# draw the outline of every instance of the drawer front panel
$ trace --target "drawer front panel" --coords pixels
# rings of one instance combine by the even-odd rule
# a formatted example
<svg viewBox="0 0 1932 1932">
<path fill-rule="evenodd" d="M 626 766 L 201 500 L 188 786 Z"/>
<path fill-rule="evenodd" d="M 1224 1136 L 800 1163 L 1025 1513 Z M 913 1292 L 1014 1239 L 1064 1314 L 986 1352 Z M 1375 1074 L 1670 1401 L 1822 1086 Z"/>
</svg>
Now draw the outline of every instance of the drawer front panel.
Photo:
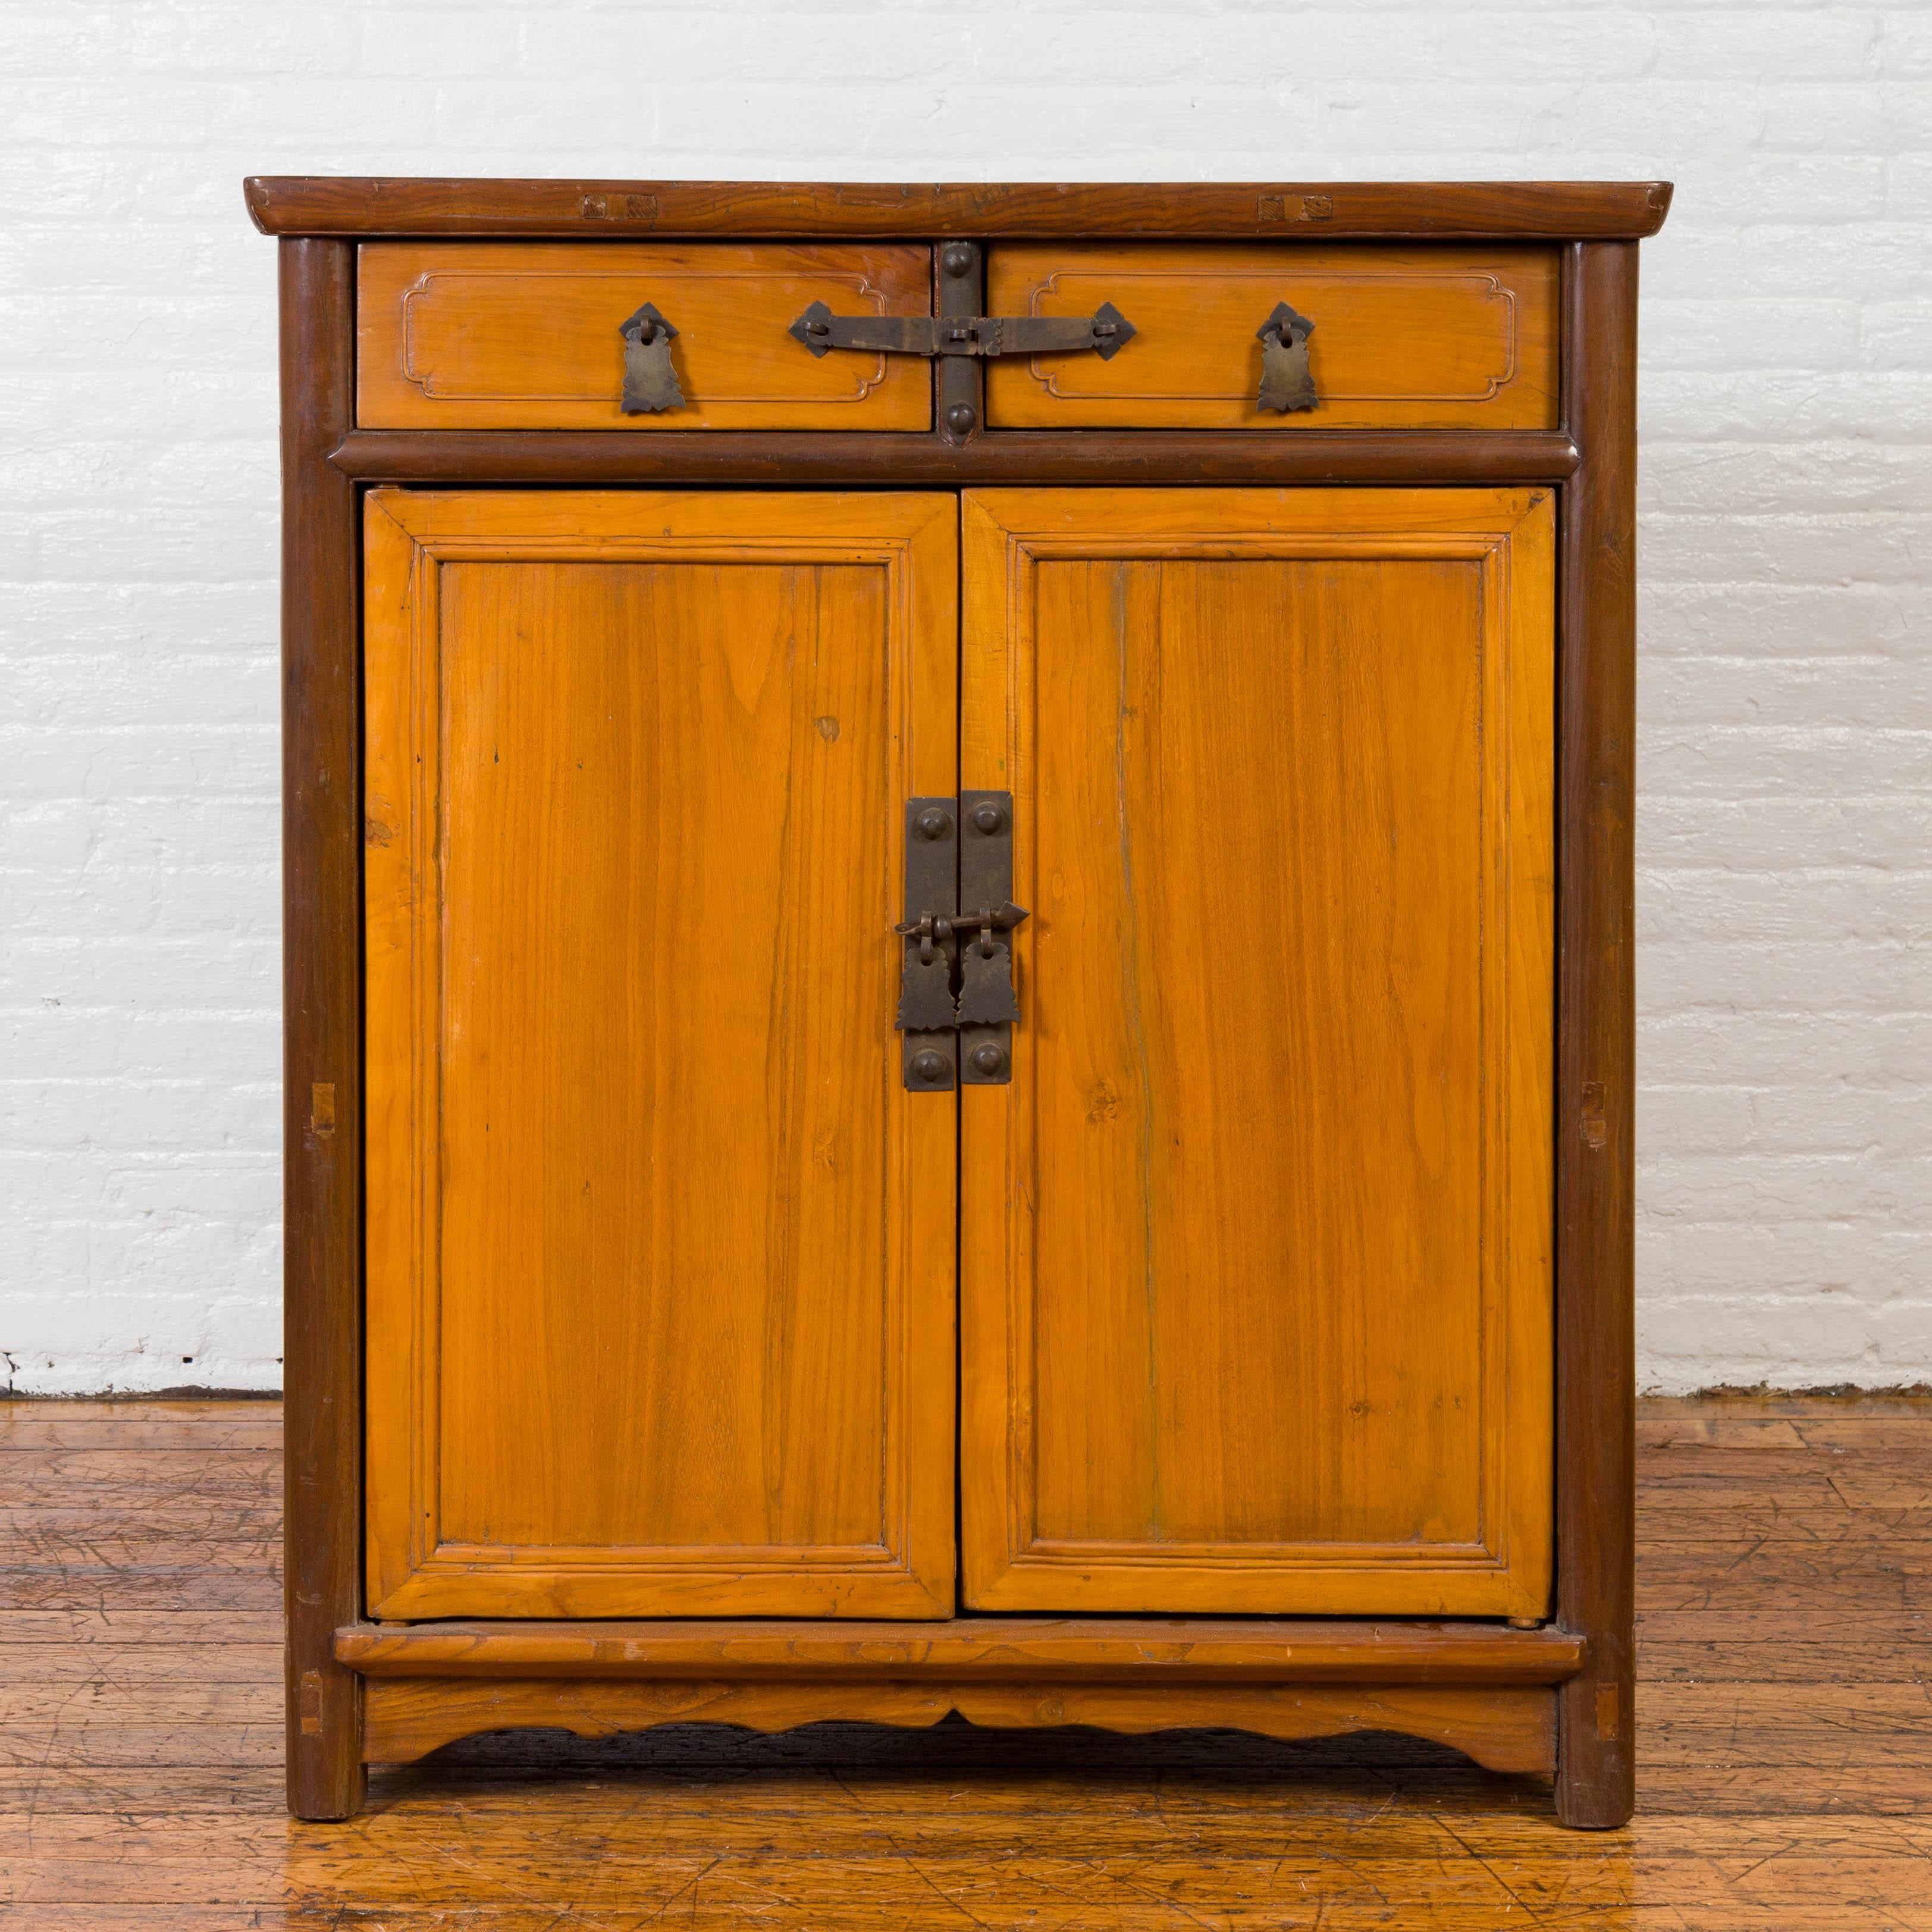
<svg viewBox="0 0 1932 1932">
<path fill-rule="evenodd" d="M 930 250 L 922 247 L 622 244 L 369 244 L 360 250 L 358 296 L 358 421 L 364 428 L 924 430 L 931 426 L 932 376 L 917 358 L 844 354 L 815 358 L 788 332 L 814 300 L 844 314 L 926 314 L 931 311 Z M 684 402 L 660 413 L 626 415 L 621 409 L 626 350 L 620 326 L 648 302 L 678 331 L 670 352 Z"/>
<path fill-rule="evenodd" d="M 1514 430 L 1555 428 L 1558 420 L 1558 254 L 1546 248 L 1012 245 L 990 251 L 988 306 L 996 314 L 1087 315 L 1110 300 L 1131 320 L 1137 333 L 1112 359 L 1072 354 L 1002 360 L 990 368 L 987 418 L 991 426 L 1276 429 L 1466 427 Z M 1314 324 L 1306 346 L 1317 401 L 1314 408 L 1282 413 L 1258 406 L 1263 346 L 1256 332 L 1282 302 Z"/>
</svg>

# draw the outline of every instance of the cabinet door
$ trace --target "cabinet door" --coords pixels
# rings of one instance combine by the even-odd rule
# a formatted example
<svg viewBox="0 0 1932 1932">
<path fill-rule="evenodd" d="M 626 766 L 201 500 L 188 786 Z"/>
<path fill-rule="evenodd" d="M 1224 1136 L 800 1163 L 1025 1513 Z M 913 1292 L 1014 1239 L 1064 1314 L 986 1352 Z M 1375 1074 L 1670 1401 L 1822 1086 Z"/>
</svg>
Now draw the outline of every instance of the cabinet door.
<svg viewBox="0 0 1932 1932">
<path fill-rule="evenodd" d="M 952 1608 L 955 1107 L 904 1091 L 893 1033 L 903 800 L 956 784 L 956 502 L 948 495 L 415 493 L 380 490 L 366 517 L 368 1600 L 383 1618 L 698 1613 L 932 1616 Z"/>
<path fill-rule="evenodd" d="M 965 507 L 963 780 L 1014 793 L 1019 1000 L 1011 1084 L 962 1093 L 962 1515 L 966 1600 L 982 1609 L 1544 1615 L 1551 1549 L 1553 514 L 1546 491 L 1243 490 L 976 493 Z"/>
</svg>

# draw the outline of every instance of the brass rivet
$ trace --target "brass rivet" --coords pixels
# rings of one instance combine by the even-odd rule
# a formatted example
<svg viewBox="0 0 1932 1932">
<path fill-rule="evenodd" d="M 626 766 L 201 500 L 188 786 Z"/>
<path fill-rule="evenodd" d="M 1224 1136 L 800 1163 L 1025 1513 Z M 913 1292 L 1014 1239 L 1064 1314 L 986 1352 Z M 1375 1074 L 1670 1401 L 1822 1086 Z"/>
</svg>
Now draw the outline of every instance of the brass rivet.
<svg viewBox="0 0 1932 1932">
<path fill-rule="evenodd" d="M 948 1071 L 947 1061 L 940 1052 L 927 1048 L 914 1055 L 911 1062 L 911 1071 L 916 1078 L 927 1082 L 936 1082 L 944 1078 Z"/>
<path fill-rule="evenodd" d="M 1005 828 L 1006 822 L 1006 813 L 999 806 L 987 801 L 976 806 L 971 816 L 971 823 L 980 832 L 988 836 L 997 835 Z"/>
<path fill-rule="evenodd" d="M 956 242 L 947 245 L 942 251 L 940 260 L 942 268 L 947 275 L 956 278 L 964 276 L 970 272 L 974 264 L 974 250 L 969 244 Z"/>
<path fill-rule="evenodd" d="M 994 1078 L 1006 1072 L 1006 1054 L 997 1045 L 988 1042 L 976 1048 L 970 1056 L 972 1066 L 977 1072 L 987 1078 Z"/>
<path fill-rule="evenodd" d="M 972 405 L 963 402 L 951 405 L 946 411 L 944 420 L 948 428 L 957 436 L 964 436 L 973 430 L 977 422 L 976 412 Z"/>
<path fill-rule="evenodd" d="M 919 814 L 914 821 L 915 827 L 920 836 L 928 840 L 937 840 L 946 836 L 950 831 L 951 824 L 950 815 L 939 807 L 929 807 Z"/>
</svg>

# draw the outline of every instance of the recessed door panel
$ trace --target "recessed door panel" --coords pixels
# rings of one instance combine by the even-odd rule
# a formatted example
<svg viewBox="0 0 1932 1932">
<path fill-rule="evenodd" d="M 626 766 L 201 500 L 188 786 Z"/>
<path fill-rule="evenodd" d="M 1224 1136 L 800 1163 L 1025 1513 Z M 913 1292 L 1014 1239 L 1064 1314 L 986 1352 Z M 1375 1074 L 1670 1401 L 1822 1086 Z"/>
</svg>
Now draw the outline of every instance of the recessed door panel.
<svg viewBox="0 0 1932 1932">
<path fill-rule="evenodd" d="M 658 1614 L 944 1615 L 952 1607 L 954 1109 L 903 1090 L 892 1015 L 902 799 L 955 786 L 956 509 L 951 497 L 381 492 L 367 514 L 369 1598 L 383 1617 Z"/>
<path fill-rule="evenodd" d="M 1021 1004 L 1010 1084 L 962 1093 L 962 1482 L 966 1601 L 981 1609 L 1540 1615 L 1546 1606 L 1550 1547 L 1552 505 L 1542 490 L 975 492 L 966 508 L 962 780 L 1015 794 L 1016 896 L 1034 914 L 1013 938 Z"/>
</svg>

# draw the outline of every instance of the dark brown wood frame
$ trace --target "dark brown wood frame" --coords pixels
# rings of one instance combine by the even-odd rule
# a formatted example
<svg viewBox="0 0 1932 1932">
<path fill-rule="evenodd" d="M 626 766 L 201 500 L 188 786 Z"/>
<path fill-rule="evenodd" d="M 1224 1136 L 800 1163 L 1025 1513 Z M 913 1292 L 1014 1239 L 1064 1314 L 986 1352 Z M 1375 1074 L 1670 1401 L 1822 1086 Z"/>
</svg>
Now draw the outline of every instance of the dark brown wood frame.
<svg viewBox="0 0 1932 1932">
<path fill-rule="evenodd" d="M 1276 1736 L 1370 1723 L 1461 1744 L 1486 1762 L 1553 1770 L 1559 1816 L 1568 1825 L 1614 1826 L 1633 1807 L 1634 328 L 1637 240 L 1657 230 L 1670 204 L 1668 184 L 883 186 L 250 179 L 250 213 L 264 231 L 282 237 L 288 1777 L 290 1810 L 308 1819 L 343 1819 L 359 1808 L 364 1761 L 508 1721 L 575 1723 L 586 1730 L 662 1720 L 668 1714 L 766 1724 L 877 1714 L 890 1722 L 932 1722 L 950 1707 L 1000 1722 L 1249 1722 Z M 420 1625 L 403 1631 L 364 1620 L 361 1598 L 362 1186 L 358 496 L 374 483 L 1553 483 L 1562 500 L 1558 598 L 1557 1586 L 1553 1623 L 1535 1630 L 1429 1623 L 962 1618 L 944 1625 Z M 356 241 L 383 236 L 1527 238 L 1564 244 L 1564 328 L 1562 430 L 1545 432 L 976 432 L 928 434 L 359 431 L 353 423 Z"/>
</svg>

